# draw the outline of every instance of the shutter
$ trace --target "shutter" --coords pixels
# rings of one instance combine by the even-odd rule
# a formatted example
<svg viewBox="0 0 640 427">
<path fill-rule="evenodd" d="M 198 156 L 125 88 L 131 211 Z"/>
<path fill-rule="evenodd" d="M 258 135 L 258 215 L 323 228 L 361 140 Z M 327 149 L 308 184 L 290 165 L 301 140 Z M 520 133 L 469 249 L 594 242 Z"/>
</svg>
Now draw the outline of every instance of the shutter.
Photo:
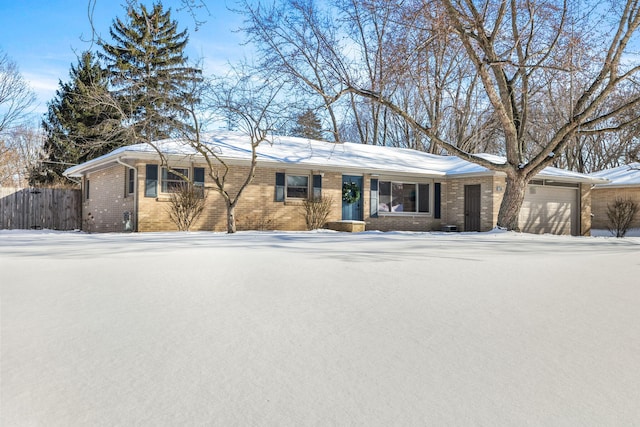
<svg viewBox="0 0 640 427">
<path fill-rule="evenodd" d="M 376 218 L 374 217 L 378 217 L 378 201 L 379 203 L 378 194 L 378 179 L 370 179 L 370 216 Z"/>
<path fill-rule="evenodd" d="M 198 167 L 194 167 L 193 171 L 194 175 L 194 185 L 199 187 L 203 187 L 204 186 L 205 178 L 204 168 Z"/>
<path fill-rule="evenodd" d="M 320 199 L 322 195 L 322 176 L 320 175 L 313 175 L 313 199 Z"/>
<path fill-rule="evenodd" d="M 423 213 L 429 213 L 430 209 L 429 184 L 418 184 L 418 212 Z"/>
<path fill-rule="evenodd" d="M 275 201 L 284 201 L 285 197 L 285 174 L 283 173 L 276 173 L 276 177 L 275 178 L 276 182 L 275 189 Z"/>
<path fill-rule="evenodd" d="M 440 219 L 441 217 L 441 183 L 435 183 L 434 186 L 434 218 L 436 219 Z"/>
<path fill-rule="evenodd" d="M 157 197 L 158 168 L 158 165 L 146 164 L 145 191 L 145 197 Z"/>
</svg>

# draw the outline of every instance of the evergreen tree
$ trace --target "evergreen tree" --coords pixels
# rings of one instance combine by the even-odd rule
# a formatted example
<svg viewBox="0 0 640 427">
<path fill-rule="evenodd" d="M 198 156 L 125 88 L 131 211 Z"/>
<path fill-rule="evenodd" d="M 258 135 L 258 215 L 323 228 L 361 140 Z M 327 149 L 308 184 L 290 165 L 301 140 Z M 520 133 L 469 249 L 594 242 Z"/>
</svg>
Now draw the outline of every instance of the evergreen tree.
<svg viewBox="0 0 640 427">
<path fill-rule="evenodd" d="M 197 102 L 191 89 L 193 83 L 200 80 L 201 70 L 186 65 L 188 59 L 183 52 L 189 39 L 186 30 L 178 32 L 177 22 L 171 20 L 170 9 L 165 11 L 161 3 L 156 3 L 150 11 L 142 4 L 139 9 L 129 6 L 127 10 L 128 19 L 124 21 L 118 18 L 113 22 L 110 32 L 113 43 L 101 42 L 103 52 L 99 55 L 106 62 L 115 96 L 126 119 L 125 123 L 134 130 L 134 139 L 130 143 L 156 140 L 168 137 L 177 132 L 190 128 L 186 123 L 188 112 L 188 106 Z"/>
<path fill-rule="evenodd" d="M 61 173 L 69 166 L 84 162 L 104 154 L 124 144 L 116 137 L 120 123 L 120 117 L 115 108 L 91 102 L 97 95 L 108 92 L 108 81 L 106 73 L 100 66 L 92 53 L 84 51 L 76 66 L 72 65 L 69 74 L 70 80 L 66 82 L 59 81 L 59 88 L 54 99 L 48 104 L 48 110 L 42 123 L 45 134 L 45 140 L 43 146 L 43 157 L 36 168 L 30 172 L 30 183 L 48 184 L 65 181 Z"/>
<path fill-rule="evenodd" d="M 292 135 L 317 140 L 322 140 L 322 134 L 321 123 L 315 112 L 308 108 L 304 113 L 300 114 L 296 120 L 296 126 L 292 130 Z"/>
</svg>

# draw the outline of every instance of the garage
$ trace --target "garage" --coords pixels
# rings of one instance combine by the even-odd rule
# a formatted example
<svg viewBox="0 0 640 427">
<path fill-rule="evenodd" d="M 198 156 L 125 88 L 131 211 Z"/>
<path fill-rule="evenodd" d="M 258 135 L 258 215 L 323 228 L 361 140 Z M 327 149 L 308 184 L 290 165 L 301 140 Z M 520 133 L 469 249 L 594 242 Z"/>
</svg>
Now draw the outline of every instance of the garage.
<svg viewBox="0 0 640 427">
<path fill-rule="evenodd" d="M 559 183 L 544 181 L 533 181 L 528 187 L 520 213 L 519 220 L 520 229 L 524 232 L 539 234 L 550 233 L 548 234 L 578 235 L 580 231 L 578 216 L 580 211 L 578 198 L 579 190 L 578 184 Z"/>
</svg>

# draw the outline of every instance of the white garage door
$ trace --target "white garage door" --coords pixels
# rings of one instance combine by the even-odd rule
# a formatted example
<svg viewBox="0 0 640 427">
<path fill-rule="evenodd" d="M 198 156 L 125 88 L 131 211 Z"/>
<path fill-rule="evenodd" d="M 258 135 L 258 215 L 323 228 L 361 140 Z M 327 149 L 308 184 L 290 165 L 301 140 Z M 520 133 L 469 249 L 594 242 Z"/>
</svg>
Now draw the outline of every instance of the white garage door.
<svg viewBox="0 0 640 427">
<path fill-rule="evenodd" d="M 578 188 L 572 187 L 529 185 L 519 217 L 519 228 L 524 232 L 540 234 L 546 233 L 555 234 L 578 235 L 578 223 L 579 206 L 578 201 Z"/>
</svg>

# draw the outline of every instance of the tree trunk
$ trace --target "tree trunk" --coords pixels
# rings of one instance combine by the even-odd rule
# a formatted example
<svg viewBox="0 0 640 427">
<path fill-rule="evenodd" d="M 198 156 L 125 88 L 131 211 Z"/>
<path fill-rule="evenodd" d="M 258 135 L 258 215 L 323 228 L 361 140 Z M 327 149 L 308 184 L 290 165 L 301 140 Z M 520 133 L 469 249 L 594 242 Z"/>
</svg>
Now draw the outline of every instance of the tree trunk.
<svg viewBox="0 0 640 427">
<path fill-rule="evenodd" d="M 520 231 L 518 224 L 519 214 L 526 192 L 528 181 L 524 176 L 516 172 L 514 175 L 507 175 L 505 192 L 500 206 L 497 223 L 497 226 L 510 231 Z"/>
<path fill-rule="evenodd" d="M 235 204 L 229 204 L 228 202 L 227 207 L 227 233 L 232 234 L 236 232 L 235 208 Z"/>
</svg>

